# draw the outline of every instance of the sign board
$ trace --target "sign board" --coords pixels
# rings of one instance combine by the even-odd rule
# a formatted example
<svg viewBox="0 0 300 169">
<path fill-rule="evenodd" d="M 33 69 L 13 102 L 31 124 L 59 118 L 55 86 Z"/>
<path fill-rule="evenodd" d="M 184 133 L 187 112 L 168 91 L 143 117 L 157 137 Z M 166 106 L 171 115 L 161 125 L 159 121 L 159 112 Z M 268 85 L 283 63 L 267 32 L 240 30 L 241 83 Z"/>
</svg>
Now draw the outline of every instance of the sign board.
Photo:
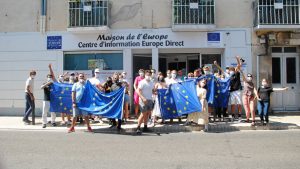
<svg viewBox="0 0 300 169">
<path fill-rule="evenodd" d="M 220 46 L 221 44 L 221 36 L 220 32 L 211 32 L 207 33 L 207 42 L 208 46 Z"/>
<path fill-rule="evenodd" d="M 91 70 L 98 68 L 98 69 L 103 70 L 107 70 L 108 68 L 106 62 L 105 63 L 104 59 L 89 59 L 88 62 L 88 69 Z"/>
<path fill-rule="evenodd" d="M 47 47 L 48 51 L 50 49 L 62 49 L 62 36 L 47 36 Z"/>
<path fill-rule="evenodd" d="M 190 3 L 190 9 L 198 9 L 198 3 Z"/>
<path fill-rule="evenodd" d="M 283 9 L 283 0 L 275 0 L 274 4 L 274 8 L 277 9 Z"/>
<path fill-rule="evenodd" d="M 90 6 L 83 6 L 83 11 L 88 12 L 92 11 L 92 7 Z"/>
</svg>

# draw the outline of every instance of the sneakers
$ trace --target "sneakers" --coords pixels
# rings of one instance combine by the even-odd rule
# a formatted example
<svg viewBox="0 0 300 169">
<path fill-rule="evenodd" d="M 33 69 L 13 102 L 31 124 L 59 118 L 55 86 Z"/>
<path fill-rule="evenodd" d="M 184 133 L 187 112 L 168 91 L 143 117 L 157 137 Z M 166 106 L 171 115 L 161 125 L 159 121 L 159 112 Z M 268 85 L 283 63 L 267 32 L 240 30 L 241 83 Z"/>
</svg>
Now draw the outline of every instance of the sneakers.
<svg viewBox="0 0 300 169">
<path fill-rule="evenodd" d="M 46 128 L 46 124 L 44 124 L 43 123 L 42 128 Z"/>
<path fill-rule="evenodd" d="M 23 122 L 27 125 L 28 125 L 32 122 L 31 121 L 27 119 L 23 119 Z"/>
<path fill-rule="evenodd" d="M 68 133 L 75 132 L 75 128 L 74 127 L 70 127 L 72 128 L 69 128 Z"/>
<path fill-rule="evenodd" d="M 52 127 L 56 127 L 58 125 L 56 123 L 52 123 L 51 125 Z"/>
<path fill-rule="evenodd" d="M 116 125 L 112 125 L 108 128 L 111 129 L 115 129 L 117 126 Z"/>
<path fill-rule="evenodd" d="M 89 132 L 93 132 L 92 128 L 90 127 L 88 127 L 87 130 Z"/>
<path fill-rule="evenodd" d="M 136 131 L 137 136 L 138 135 L 141 135 L 142 133 L 140 129 L 140 127 L 138 127 Z"/>
</svg>

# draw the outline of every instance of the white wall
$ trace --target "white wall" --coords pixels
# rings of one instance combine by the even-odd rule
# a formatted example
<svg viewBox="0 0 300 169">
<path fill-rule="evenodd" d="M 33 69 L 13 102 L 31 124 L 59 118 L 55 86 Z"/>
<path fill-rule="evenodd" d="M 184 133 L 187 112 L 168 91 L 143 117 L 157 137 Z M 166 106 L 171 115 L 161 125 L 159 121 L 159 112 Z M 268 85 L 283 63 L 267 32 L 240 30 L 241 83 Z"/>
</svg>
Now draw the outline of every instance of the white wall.
<svg viewBox="0 0 300 169">
<path fill-rule="evenodd" d="M 0 79 L 0 115 L 23 115 L 24 111 L 25 103 L 25 82 L 28 77 L 31 70 L 37 70 L 37 75 L 35 81 L 35 87 L 34 91 L 36 99 L 37 114 L 41 114 L 41 109 L 43 96 L 43 92 L 40 88 L 41 84 L 46 80 L 46 75 L 49 73 L 48 64 L 51 63 L 55 72 L 62 72 L 62 51 L 49 51 L 45 50 L 45 39 L 41 36 L 36 36 L 31 33 L 19 33 L 17 34 L 1 34 L 0 37 L 0 71 L 2 72 L 2 76 Z"/>
</svg>

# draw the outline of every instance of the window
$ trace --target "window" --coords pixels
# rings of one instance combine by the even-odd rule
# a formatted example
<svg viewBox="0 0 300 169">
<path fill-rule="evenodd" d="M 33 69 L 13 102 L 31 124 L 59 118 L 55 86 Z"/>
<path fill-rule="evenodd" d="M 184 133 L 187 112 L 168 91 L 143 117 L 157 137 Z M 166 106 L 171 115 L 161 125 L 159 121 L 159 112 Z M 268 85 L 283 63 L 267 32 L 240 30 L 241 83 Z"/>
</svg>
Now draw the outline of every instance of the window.
<svg viewBox="0 0 300 169">
<path fill-rule="evenodd" d="M 282 53 L 282 47 L 272 47 L 272 53 Z"/>
<path fill-rule="evenodd" d="M 295 47 L 284 47 L 284 53 L 297 53 L 297 48 Z"/>
<path fill-rule="evenodd" d="M 72 0 L 70 1 L 69 2 L 69 27 L 88 27 L 107 26 L 108 24 L 108 0 L 102 0 L 84 1 Z"/>
<path fill-rule="evenodd" d="M 64 57 L 64 70 L 91 70 L 97 68 L 101 70 L 123 70 L 123 54 L 121 53 L 84 53 L 80 54 L 65 54 Z"/>
<path fill-rule="evenodd" d="M 280 84 L 281 82 L 281 59 L 279 58 L 272 58 L 272 83 L 276 84 Z"/>
<path fill-rule="evenodd" d="M 215 22 L 214 18 L 215 16 L 215 12 L 214 14 L 215 9 L 215 5 L 214 0 L 174 0 L 173 9 L 174 20 L 174 24 L 214 24 Z"/>
<path fill-rule="evenodd" d="M 291 83 L 296 83 L 296 58 L 287 58 L 286 61 L 286 78 L 288 79 L 286 79 L 288 84 Z"/>
</svg>

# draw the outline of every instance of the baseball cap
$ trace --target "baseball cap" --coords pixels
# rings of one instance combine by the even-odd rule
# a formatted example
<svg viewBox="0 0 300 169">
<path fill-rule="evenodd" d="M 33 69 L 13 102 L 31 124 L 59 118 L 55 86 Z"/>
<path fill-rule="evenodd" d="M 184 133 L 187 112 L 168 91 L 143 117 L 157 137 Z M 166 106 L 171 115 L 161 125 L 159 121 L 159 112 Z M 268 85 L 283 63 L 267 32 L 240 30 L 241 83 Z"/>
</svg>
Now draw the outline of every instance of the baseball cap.
<svg viewBox="0 0 300 169">
<path fill-rule="evenodd" d="M 100 71 L 97 67 L 97 70 L 96 68 L 94 72 L 96 73 L 100 73 Z"/>
</svg>

